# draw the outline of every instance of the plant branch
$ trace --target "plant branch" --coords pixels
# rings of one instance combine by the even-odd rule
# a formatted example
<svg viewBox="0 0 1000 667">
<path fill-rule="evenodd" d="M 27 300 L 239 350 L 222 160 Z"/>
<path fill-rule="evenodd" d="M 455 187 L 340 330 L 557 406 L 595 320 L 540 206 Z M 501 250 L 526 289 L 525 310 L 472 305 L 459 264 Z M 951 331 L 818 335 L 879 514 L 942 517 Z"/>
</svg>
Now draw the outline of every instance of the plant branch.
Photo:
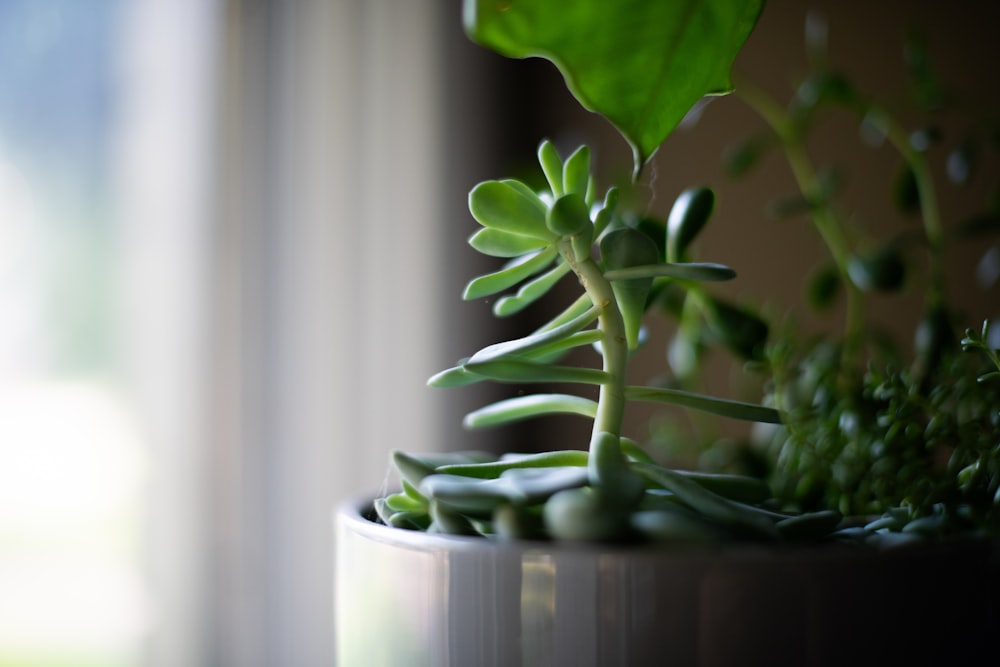
<svg viewBox="0 0 1000 667">
<path fill-rule="evenodd" d="M 850 252 L 849 243 L 836 216 L 825 200 L 819 179 L 808 155 L 799 131 L 792 124 L 784 110 L 761 88 L 745 78 L 734 75 L 736 95 L 763 118 L 775 133 L 779 140 L 801 195 L 809 205 L 812 222 L 831 255 L 846 291 L 844 361 L 845 372 L 849 374 L 859 353 L 864 323 L 861 297 L 859 290 L 848 275 L 848 264 Z"/>
<path fill-rule="evenodd" d="M 593 435 L 604 432 L 620 437 L 625 407 L 625 385 L 628 351 L 624 322 L 612 286 L 591 256 L 578 257 L 573 247 L 572 238 L 564 238 L 559 243 L 560 253 L 576 274 L 590 299 L 599 312 L 598 325 L 603 333 L 601 344 L 604 372 L 610 376 L 610 380 L 600 386 L 597 411 L 594 422 Z"/>
</svg>

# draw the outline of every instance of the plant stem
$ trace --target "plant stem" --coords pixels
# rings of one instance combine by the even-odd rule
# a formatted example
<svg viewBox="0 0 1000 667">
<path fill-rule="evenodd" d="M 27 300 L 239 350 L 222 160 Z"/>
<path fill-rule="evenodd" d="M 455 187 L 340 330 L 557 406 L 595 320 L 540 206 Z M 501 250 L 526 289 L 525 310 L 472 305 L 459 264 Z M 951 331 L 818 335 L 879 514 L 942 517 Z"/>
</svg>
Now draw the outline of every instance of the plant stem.
<svg viewBox="0 0 1000 667">
<path fill-rule="evenodd" d="M 900 154 L 911 170 L 914 177 L 925 235 L 928 243 L 929 255 L 930 282 L 928 286 L 928 309 L 934 309 L 944 302 L 944 235 L 934 182 L 930 167 L 923 153 L 912 146 L 908 134 L 902 126 L 881 109 L 877 109 L 887 139 Z"/>
<path fill-rule="evenodd" d="M 613 380 L 600 386 L 597 411 L 593 427 L 593 436 L 604 431 L 620 437 L 624 418 L 626 373 L 628 358 L 628 350 L 624 322 L 611 284 L 591 257 L 578 257 L 573 248 L 572 239 L 568 238 L 559 241 L 559 249 L 562 256 L 572 268 L 592 302 L 599 308 L 598 325 L 603 334 L 601 345 L 604 371 L 610 375 Z"/>
<path fill-rule="evenodd" d="M 849 376 L 860 352 L 864 323 L 860 291 L 850 278 L 847 267 L 850 253 L 849 243 L 837 218 L 826 201 L 821 189 L 819 179 L 809 158 L 799 133 L 790 121 L 782 108 L 762 89 L 751 82 L 739 77 L 735 87 L 737 95 L 764 119 L 779 139 L 799 191 L 810 207 L 810 214 L 813 224 L 834 260 L 846 293 L 845 320 L 845 336 L 842 367 Z"/>
</svg>

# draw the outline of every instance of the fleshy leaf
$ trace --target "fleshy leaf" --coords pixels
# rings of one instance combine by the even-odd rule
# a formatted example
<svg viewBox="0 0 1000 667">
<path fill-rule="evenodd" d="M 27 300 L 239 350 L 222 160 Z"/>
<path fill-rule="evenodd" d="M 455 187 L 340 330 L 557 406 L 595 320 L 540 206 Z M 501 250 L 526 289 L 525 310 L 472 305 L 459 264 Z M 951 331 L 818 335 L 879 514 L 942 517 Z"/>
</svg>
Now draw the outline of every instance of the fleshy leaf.
<svg viewBox="0 0 1000 667">
<path fill-rule="evenodd" d="M 594 2 L 590 0 L 505 0 L 464 0 L 464 24 L 469 36 L 475 41 L 506 56 L 515 58 L 542 57 L 551 61 L 561 70 L 572 93 L 584 107 L 602 115 L 615 125 L 634 149 L 636 171 L 646 162 L 697 101 L 706 95 L 721 94 L 731 91 L 730 70 L 733 61 L 752 30 L 763 7 L 763 0 L 673 0 L 664 3 L 645 0 L 620 0 L 616 2 Z"/>
<path fill-rule="evenodd" d="M 469 209 L 475 219 L 483 226 L 505 232 L 550 240 L 556 238 L 545 226 L 546 207 L 542 201 L 528 188 L 519 181 L 485 181 L 475 186 L 469 194 Z"/>
<path fill-rule="evenodd" d="M 558 253 L 556 246 L 549 246 L 533 256 L 529 256 L 521 261 L 514 260 L 511 264 L 496 272 L 480 276 L 469 282 L 463 294 L 463 299 L 470 300 L 492 295 L 503 291 L 543 270 L 554 260 Z"/>
<path fill-rule="evenodd" d="M 718 398 L 675 389 L 631 386 L 626 388 L 626 397 L 630 400 L 671 404 L 735 419 L 777 424 L 782 423 L 779 412 L 773 408 L 744 402 Z"/>
<path fill-rule="evenodd" d="M 539 416 L 557 414 L 575 414 L 594 419 L 598 404 L 593 400 L 578 396 L 566 394 L 531 394 L 503 400 L 489 405 L 469 413 L 464 418 L 463 425 L 470 429 L 489 427 L 509 423 Z"/>
<path fill-rule="evenodd" d="M 505 258 L 519 256 L 540 249 L 548 244 L 545 240 L 533 237 L 510 233 L 492 228 L 483 228 L 472 235 L 468 241 L 471 246 L 481 253 L 489 256 Z"/>
<path fill-rule="evenodd" d="M 494 344 L 482 349 L 471 357 L 469 361 L 474 362 L 481 362 L 520 355 L 564 339 L 579 331 L 599 317 L 597 307 L 592 307 L 581 315 L 557 327 L 529 335 L 520 339 Z"/>
<path fill-rule="evenodd" d="M 608 233 L 601 240 L 601 255 L 607 272 L 612 272 L 639 266 L 646 266 L 657 263 L 659 257 L 659 252 L 654 241 L 643 233 L 631 228 L 623 228 Z M 652 280 L 649 276 L 614 281 L 612 285 L 623 319 L 629 349 L 633 350 L 638 347 L 640 327 Z"/>
</svg>

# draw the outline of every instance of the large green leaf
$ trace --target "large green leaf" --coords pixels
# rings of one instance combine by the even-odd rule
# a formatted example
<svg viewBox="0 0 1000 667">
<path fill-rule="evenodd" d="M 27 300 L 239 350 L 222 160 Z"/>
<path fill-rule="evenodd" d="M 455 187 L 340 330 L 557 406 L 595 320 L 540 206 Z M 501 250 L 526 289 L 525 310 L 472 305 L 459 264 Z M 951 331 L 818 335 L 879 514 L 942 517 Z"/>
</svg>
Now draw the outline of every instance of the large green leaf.
<svg viewBox="0 0 1000 667">
<path fill-rule="evenodd" d="M 637 169 L 646 162 L 694 104 L 706 95 L 723 94 L 731 90 L 730 71 L 733 61 L 752 30 L 763 7 L 764 0 L 615 0 L 464 0 L 465 29 L 473 40 L 506 56 L 518 58 L 543 57 L 553 62 L 561 70 L 572 93 L 584 107 L 602 115 L 617 127 L 632 146 Z"/>
</svg>

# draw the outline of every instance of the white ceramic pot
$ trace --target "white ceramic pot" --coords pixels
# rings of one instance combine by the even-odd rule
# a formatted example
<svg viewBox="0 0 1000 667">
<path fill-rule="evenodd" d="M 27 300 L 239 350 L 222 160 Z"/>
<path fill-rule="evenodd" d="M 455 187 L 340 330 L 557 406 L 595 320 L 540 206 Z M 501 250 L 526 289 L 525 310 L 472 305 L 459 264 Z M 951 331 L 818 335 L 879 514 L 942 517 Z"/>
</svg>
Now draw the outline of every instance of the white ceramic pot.
<svg viewBox="0 0 1000 667">
<path fill-rule="evenodd" d="M 336 636 L 339 667 L 444 667 L 749 666 L 976 665 L 988 648 L 996 661 L 997 597 L 993 544 L 983 543 L 908 546 L 885 551 L 843 546 L 779 548 L 774 546 L 732 545 L 721 547 L 624 547 L 536 542 L 498 543 L 478 538 L 440 536 L 389 528 L 363 517 L 367 503 L 346 504 L 337 514 Z"/>
</svg>

